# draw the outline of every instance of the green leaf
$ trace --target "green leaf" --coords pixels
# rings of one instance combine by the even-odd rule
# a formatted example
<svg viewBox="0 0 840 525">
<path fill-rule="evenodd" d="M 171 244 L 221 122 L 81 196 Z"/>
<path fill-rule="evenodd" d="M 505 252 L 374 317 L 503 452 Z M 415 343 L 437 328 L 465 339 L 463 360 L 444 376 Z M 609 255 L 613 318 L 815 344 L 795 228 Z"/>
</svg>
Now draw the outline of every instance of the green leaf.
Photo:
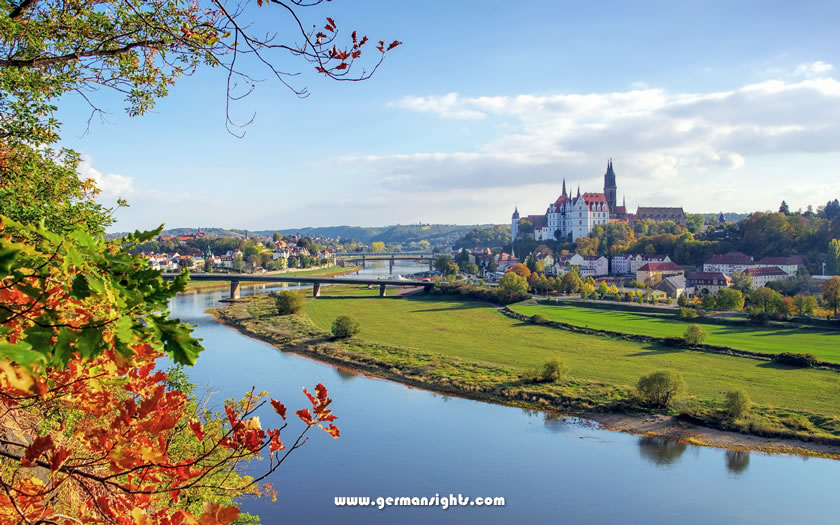
<svg viewBox="0 0 840 525">
<path fill-rule="evenodd" d="M 8 343 L 0 343 L 0 355 L 24 367 L 29 368 L 36 363 L 45 361 L 44 355 L 32 350 L 31 345 L 22 341 L 14 344 Z"/>
<path fill-rule="evenodd" d="M 0 250 L 0 276 L 4 277 L 8 275 L 13 265 L 15 260 L 18 256 L 19 250 L 12 248 L 5 248 Z"/>
<path fill-rule="evenodd" d="M 81 275 L 77 275 L 72 282 L 71 296 L 78 299 L 83 299 L 90 296 L 90 288 L 87 281 L 85 277 Z"/>
<path fill-rule="evenodd" d="M 177 364 L 186 364 L 192 366 L 203 349 L 200 343 L 200 339 L 195 338 L 191 336 L 192 327 L 181 322 L 177 319 L 167 319 L 163 316 L 154 316 L 155 323 L 160 333 L 161 339 L 164 344 L 164 350 Z"/>
</svg>

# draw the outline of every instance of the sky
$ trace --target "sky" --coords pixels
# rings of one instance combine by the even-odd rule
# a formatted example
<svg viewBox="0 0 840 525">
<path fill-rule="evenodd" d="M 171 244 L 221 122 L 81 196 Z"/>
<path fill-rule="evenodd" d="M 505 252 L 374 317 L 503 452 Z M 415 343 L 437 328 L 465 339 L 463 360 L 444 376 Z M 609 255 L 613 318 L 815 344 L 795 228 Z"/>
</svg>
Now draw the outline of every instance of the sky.
<svg viewBox="0 0 840 525">
<path fill-rule="evenodd" d="M 287 71 L 301 73 L 290 81 L 311 94 L 301 100 L 255 64 L 245 64 L 262 82 L 232 109 L 235 119 L 255 119 L 241 139 L 225 131 L 225 72 L 207 68 L 179 81 L 149 115 L 129 119 L 116 93 L 93 92 L 94 103 L 110 112 L 104 122 L 95 117 L 88 128 L 89 106 L 75 95 L 60 102 L 63 144 L 83 154 L 80 176 L 95 178 L 102 190 L 100 201 L 109 206 L 123 196 L 131 206 L 117 211 L 113 232 L 166 227 L 219 227 L 257 230 L 336 225 L 374 225 L 422 223 L 508 223 L 515 206 L 524 214 L 540 214 L 560 194 L 562 184 L 589 192 L 602 191 L 607 158 L 613 158 L 619 196 L 632 212 L 638 206 L 682 206 L 688 212 L 776 210 L 784 198 L 793 210 L 840 197 L 840 40 L 836 28 L 840 2 L 713 1 L 680 2 L 438 1 L 337 0 L 299 12 L 306 24 L 321 24 L 330 15 L 344 36 L 354 29 L 374 40 L 402 40 L 371 79 L 360 83 L 331 82 L 294 57 L 279 53 L 274 60 Z M 252 1 L 242 17 L 294 43 L 288 19 L 274 6 L 258 8 Z"/>
</svg>

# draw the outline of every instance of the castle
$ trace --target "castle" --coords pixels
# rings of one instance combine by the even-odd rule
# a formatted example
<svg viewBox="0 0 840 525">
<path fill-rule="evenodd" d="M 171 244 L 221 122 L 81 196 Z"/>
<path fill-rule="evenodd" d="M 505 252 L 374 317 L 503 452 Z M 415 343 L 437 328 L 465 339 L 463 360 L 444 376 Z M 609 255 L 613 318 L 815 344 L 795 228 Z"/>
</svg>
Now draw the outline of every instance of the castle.
<svg viewBox="0 0 840 525">
<path fill-rule="evenodd" d="M 611 219 L 624 219 L 627 214 L 625 205 L 617 206 L 617 191 L 616 178 L 613 168 L 612 160 L 610 158 L 604 178 L 604 193 L 581 193 L 578 185 L 577 195 L 573 197 L 570 191 L 567 195 L 565 178 L 563 182 L 562 194 L 551 204 L 543 215 L 531 215 L 521 218 L 516 207 L 512 217 L 512 241 L 516 239 L 520 231 L 520 222 L 525 221 L 532 223 L 535 240 L 576 240 L 580 237 L 586 237 L 595 226 L 608 224 Z"/>
</svg>

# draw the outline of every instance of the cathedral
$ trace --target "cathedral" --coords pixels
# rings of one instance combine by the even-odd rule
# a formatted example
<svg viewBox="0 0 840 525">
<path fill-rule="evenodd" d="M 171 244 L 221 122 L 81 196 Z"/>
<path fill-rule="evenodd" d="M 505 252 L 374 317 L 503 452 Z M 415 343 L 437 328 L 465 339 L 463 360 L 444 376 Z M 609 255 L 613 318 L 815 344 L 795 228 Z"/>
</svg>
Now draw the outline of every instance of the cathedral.
<svg viewBox="0 0 840 525">
<path fill-rule="evenodd" d="M 604 178 L 604 193 L 581 193 L 578 186 L 576 197 L 572 195 L 571 191 L 567 192 L 565 178 L 563 182 L 562 193 L 547 209 L 544 215 L 531 215 L 521 218 L 516 208 L 512 217 L 512 240 L 516 239 L 520 232 L 520 222 L 528 220 L 533 226 L 533 235 L 536 240 L 569 240 L 574 241 L 581 237 L 587 236 L 595 226 L 608 224 L 611 218 L 619 219 L 626 217 L 626 206 L 616 206 L 617 191 L 616 178 L 610 158 Z"/>
</svg>

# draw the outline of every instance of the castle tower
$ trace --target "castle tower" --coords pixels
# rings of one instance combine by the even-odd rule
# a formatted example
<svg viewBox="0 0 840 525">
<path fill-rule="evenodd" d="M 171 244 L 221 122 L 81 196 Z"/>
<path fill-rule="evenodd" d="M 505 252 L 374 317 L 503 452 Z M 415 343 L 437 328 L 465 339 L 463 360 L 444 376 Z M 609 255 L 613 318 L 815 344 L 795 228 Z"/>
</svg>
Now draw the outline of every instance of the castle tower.
<svg viewBox="0 0 840 525">
<path fill-rule="evenodd" d="M 607 169 L 604 176 L 604 192 L 609 209 L 610 217 L 614 217 L 616 212 L 617 204 L 617 190 L 616 179 L 611 159 L 609 159 Z"/>
<path fill-rule="evenodd" d="M 520 216 L 518 212 L 518 205 L 512 215 L 511 226 L 511 243 L 514 242 L 518 234 L 518 228 L 519 220 Z"/>
</svg>

